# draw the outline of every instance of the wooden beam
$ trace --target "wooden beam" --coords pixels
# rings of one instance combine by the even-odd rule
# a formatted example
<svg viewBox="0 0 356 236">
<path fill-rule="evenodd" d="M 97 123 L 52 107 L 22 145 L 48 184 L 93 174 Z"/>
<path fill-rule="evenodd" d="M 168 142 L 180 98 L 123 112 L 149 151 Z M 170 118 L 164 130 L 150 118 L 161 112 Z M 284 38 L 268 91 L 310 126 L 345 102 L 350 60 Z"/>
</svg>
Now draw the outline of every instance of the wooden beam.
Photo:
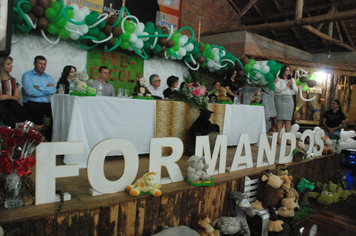
<svg viewBox="0 0 356 236">
<path fill-rule="evenodd" d="M 255 3 L 259 0 L 250 0 L 250 1 L 240 13 L 239 14 L 238 13 L 237 20 L 241 20 L 240 19 L 253 5 L 255 5 Z"/>
<path fill-rule="evenodd" d="M 344 32 L 349 43 L 352 47 L 355 47 L 350 35 L 344 21 L 339 21 L 342 29 L 343 29 Z M 339 12 L 337 7 L 335 10 L 336 13 Z"/>
<path fill-rule="evenodd" d="M 264 17 L 260 10 L 259 9 L 256 5 L 257 4 L 253 5 L 253 6 L 256 11 L 262 18 Z M 271 30 L 271 32 L 277 41 L 281 41 L 279 37 L 274 30 Z M 267 23 L 267 20 L 264 20 L 265 23 Z"/>
<path fill-rule="evenodd" d="M 334 21 L 338 21 L 352 19 L 356 18 L 356 10 L 351 10 L 349 11 L 341 12 L 330 15 L 323 15 L 307 18 L 303 18 L 297 21 L 291 20 L 283 22 L 273 23 L 267 23 L 258 25 L 246 26 L 242 26 L 227 30 L 217 31 L 211 31 L 203 33 L 202 35 L 209 35 L 225 33 L 229 32 L 242 31 L 257 32 L 261 32 L 271 30 L 283 30 L 288 29 L 292 27 L 299 27 L 299 26 L 315 24 L 329 22 Z"/>
<path fill-rule="evenodd" d="M 330 38 L 331 36 L 332 38 L 333 30 L 333 22 L 329 22 L 328 34 Z M 334 14 L 335 12 L 335 8 L 334 5 L 331 9 L 331 13 L 329 14 Z"/>
<path fill-rule="evenodd" d="M 313 27 L 309 25 L 303 25 L 305 26 L 301 26 L 305 29 L 319 37 L 330 42 L 331 43 L 338 45 L 347 49 L 351 51 L 352 51 L 356 50 L 352 47 L 346 44 L 339 40 L 333 38 L 319 31 Z"/>
<path fill-rule="evenodd" d="M 343 39 L 339 25 L 339 23 L 337 22 L 335 22 L 336 27 L 338 35 L 340 41 L 345 41 Z"/>
<path fill-rule="evenodd" d="M 296 7 L 294 20 L 297 21 L 302 18 L 303 12 L 303 8 L 304 0 L 296 0 Z"/>
</svg>

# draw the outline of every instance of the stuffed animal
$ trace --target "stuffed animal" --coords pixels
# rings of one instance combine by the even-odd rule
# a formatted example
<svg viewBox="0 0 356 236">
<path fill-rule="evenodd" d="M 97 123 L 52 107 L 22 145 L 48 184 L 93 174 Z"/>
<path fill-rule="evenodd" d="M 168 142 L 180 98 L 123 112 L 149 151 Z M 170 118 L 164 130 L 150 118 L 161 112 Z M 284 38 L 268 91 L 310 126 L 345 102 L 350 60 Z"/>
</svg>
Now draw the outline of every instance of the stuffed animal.
<svg viewBox="0 0 356 236">
<path fill-rule="evenodd" d="M 327 183 L 323 184 L 319 181 L 316 185 L 316 190 L 319 192 L 309 192 L 309 197 L 312 198 L 316 198 L 318 203 L 322 205 L 329 205 L 333 203 L 336 203 L 340 201 L 344 201 L 346 200 L 348 196 L 356 196 L 356 191 L 352 190 L 343 190 L 340 185 L 334 184 L 334 183 L 330 181 L 327 185 Z"/>
<path fill-rule="evenodd" d="M 262 104 L 262 97 L 263 93 L 262 89 L 257 89 L 254 94 L 250 101 L 250 103 L 257 103 Z"/>
<path fill-rule="evenodd" d="M 220 87 L 218 91 L 217 101 L 221 101 L 232 102 L 231 100 L 232 99 L 227 96 L 227 92 L 225 88 L 224 87 Z"/>
<path fill-rule="evenodd" d="M 201 109 L 200 111 L 200 115 L 192 125 L 189 130 L 189 135 L 191 144 L 195 146 L 196 140 L 196 136 L 201 135 L 207 135 L 212 132 L 215 132 L 220 133 L 220 130 L 219 125 L 210 123 L 210 119 L 212 112 L 206 109 Z"/>
<path fill-rule="evenodd" d="M 157 173 L 151 172 L 145 174 L 132 185 L 127 186 L 126 190 L 129 192 L 130 196 L 139 196 L 141 192 L 142 193 L 149 193 L 154 196 L 157 197 L 161 196 L 161 190 L 160 192 L 161 184 L 159 183 L 154 183 L 154 176 Z"/>
<path fill-rule="evenodd" d="M 335 147 L 335 143 L 329 138 L 329 136 L 325 135 L 327 136 L 325 136 L 321 138 L 324 142 L 324 147 L 322 153 L 322 155 L 326 155 L 333 154 L 334 152 Z"/>
<path fill-rule="evenodd" d="M 218 230 L 215 230 L 211 224 L 211 221 L 207 214 L 203 212 L 200 212 L 194 220 L 192 224 L 192 228 L 196 231 L 197 231 L 200 236 L 219 236 L 220 234 Z"/>
<path fill-rule="evenodd" d="M 78 71 L 74 73 L 74 81 L 75 85 L 74 89 L 79 92 L 83 92 L 87 89 L 85 88 L 91 85 L 89 84 L 92 84 L 92 80 L 89 80 L 89 78 L 88 74 L 84 71 Z"/>
<path fill-rule="evenodd" d="M 210 175 L 209 175 L 205 172 L 209 167 L 209 165 L 203 163 L 204 157 L 200 157 L 196 155 L 192 155 L 188 161 L 189 164 L 187 172 L 188 178 L 190 181 L 195 183 L 201 180 L 205 181 L 206 180 L 210 180 Z"/>
<path fill-rule="evenodd" d="M 136 96 L 142 96 L 140 97 L 144 96 L 151 97 L 151 93 L 146 86 L 147 82 L 147 80 L 143 77 L 142 77 L 138 79 L 137 80 L 136 82 L 137 84 L 134 89 L 134 94 L 138 95 Z"/>
<path fill-rule="evenodd" d="M 260 173 L 259 183 L 258 185 L 257 192 L 256 201 L 250 204 L 256 209 L 260 210 L 268 208 L 270 215 L 270 220 L 268 224 L 268 231 L 279 232 L 283 230 L 282 223 L 283 225 L 283 221 L 279 220 L 278 219 L 274 209 L 277 205 L 281 199 L 278 194 L 278 190 L 282 184 L 280 177 L 273 175 L 268 174 L 265 170 Z"/>
<path fill-rule="evenodd" d="M 248 196 L 236 191 L 234 191 L 229 193 L 228 202 L 230 211 L 232 217 L 221 217 L 217 219 L 213 223 L 217 229 L 218 228 L 222 234 L 234 235 L 237 233 L 244 233 L 244 235 L 251 235 L 247 222 L 246 218 L 246 214 L 251 217 L 255 216 L 255 211 L 248 200 Z"/>
<path fill-rule="evenodd" d="M 296 205 L 292 198 L 284 198 L 281 203 L 282 205 L 279 209 L 278 207 L 278 212 L 277 210 L 278 215 L 285 217 L 293 217 L 294 215 L 294 210 L 296 207 Z"/>
<path fill-rule="evenodd" d="M 297 139 L 297 144 L 295 149 L 293 151 L 293 161 L 301 161 L 307 157 L 307 151 L 305 150 L 305 146 L 303 141 L 299 139 L 298 141 Z"/>
</svg>

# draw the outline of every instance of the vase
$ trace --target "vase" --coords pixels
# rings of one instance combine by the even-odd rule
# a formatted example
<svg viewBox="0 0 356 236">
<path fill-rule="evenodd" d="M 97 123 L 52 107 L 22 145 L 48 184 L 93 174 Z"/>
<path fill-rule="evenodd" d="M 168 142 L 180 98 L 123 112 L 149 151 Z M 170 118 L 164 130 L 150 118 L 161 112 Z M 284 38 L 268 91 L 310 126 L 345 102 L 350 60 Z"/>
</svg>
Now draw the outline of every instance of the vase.
<svg viewBox="0 0 356 236">
<path fill-rule="evenodd" d="M 5 176 L 5 192 L 6 196 L 5 205 L 4 203 L 5 208 L 15 208 L 19 207 L 23 205 L 23 201 L 21 191 L 21 178 L 15 169 L 11 174 Z"/>
</svg>

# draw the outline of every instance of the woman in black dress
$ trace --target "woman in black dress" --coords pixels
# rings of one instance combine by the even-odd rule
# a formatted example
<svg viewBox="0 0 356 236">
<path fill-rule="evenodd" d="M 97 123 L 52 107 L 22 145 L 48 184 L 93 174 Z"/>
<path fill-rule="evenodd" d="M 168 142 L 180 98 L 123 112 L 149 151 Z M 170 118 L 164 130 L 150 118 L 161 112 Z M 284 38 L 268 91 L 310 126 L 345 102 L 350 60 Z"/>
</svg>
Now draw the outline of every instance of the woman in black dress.
<svg viewBox="0 0 356 236">
<path fill-rule="evenodd" d="M 174 89 L 177 88 L 178 84 L 178 82 L 179 78 L 175 76 L 171 76 L 167 78 L 167 82 L 168 88 L 163 91 L 163 94 L 166 100 L 170 100 L 170 97 L 177 94 L 177 90 Z"/>
</svg>

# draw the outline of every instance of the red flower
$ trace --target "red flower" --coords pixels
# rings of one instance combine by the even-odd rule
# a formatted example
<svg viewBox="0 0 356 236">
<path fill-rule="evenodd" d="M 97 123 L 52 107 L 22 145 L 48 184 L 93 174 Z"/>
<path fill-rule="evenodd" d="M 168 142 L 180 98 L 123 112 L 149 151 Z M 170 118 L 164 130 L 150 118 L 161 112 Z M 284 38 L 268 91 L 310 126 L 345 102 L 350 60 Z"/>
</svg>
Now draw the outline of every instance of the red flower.
<svg viewBox="0 0 356 236">
<path fill-rule="evenodd" d="M 198 96 L 200 93 L 201 92 L 197 89 L 194 89 L 193 91 L 193 95 Z"/>
<path fill-rule="evenodd" d="M 13 136 L 22 136 L 22 131 L 18 129 L 14 129 L 13 132 Z"/>
<path fill-rule="evenodd" d="M 11 174 L 11 173 L 13 169 L 13 162 L 7 157 L 3 158 L 2 156 L 0 159 L 0 171 L 5 174 Z"/>
<path fill-rule="evenodd" d="M 28 167 L 32 167 L 35 166 L 36 162 L 35 158 L 33 156 L 29 156 L 26 160 L 27 160 L 27 163 Z"/>
<path fill-rule="evenodd" d="M 14 138 L 5 138 L 4 141 L 5 139 L 5 144 L 7 147 L 8 148 L 12 148 L 16 146 L 16 139 Z"/>
<path fill-rule="evenodd" d="M 3 138 L 6 137 L 11 137 L 11 136 L 13 132 L 12 130 L 6 127 L 0 127 L 0 134 Z"/>
</svg>

